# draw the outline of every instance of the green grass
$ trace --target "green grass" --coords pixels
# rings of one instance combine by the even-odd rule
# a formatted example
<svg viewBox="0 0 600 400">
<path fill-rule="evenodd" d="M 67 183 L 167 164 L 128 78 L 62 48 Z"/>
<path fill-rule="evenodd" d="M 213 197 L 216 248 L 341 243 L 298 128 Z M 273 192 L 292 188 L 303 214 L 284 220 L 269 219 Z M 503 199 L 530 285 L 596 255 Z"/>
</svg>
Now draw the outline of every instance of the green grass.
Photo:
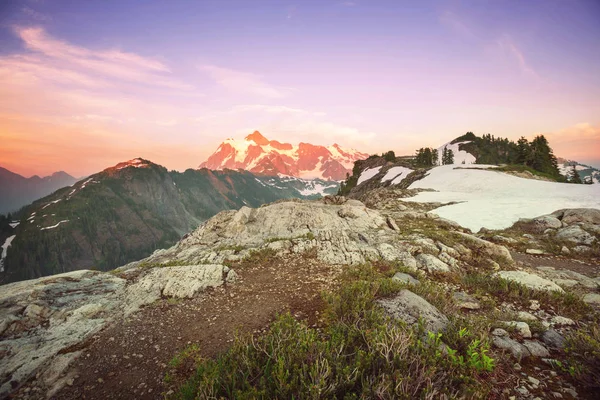
<svg viewBox="0 0 600 400">
<path fill-rule="evenodd" d="M 463 276 L 462 286 L 481 295 L 490 294 L 500 301 L 511 301 L 525 307 L 529 305 L 529 300 L 538 300 L 543 308 L 551 308 L 560 315 L 566 316 L 576 320 L 587 319 L 592 315 L 593 309 L 581 299 L 577 294 L 567 291 L 563 293 L 554 291 L 544 291 L 534 290 L 516 282 L 510 281 L 487 274 L 469 274 Z"/>
<path fill-rule="evenodd" d="M 550 180 L 560 182 L 564 182 L 567 180 L 561 176 L 553 176 L 553 175 L 541 172 L 527 166 L 518 164 L 510 164 L 499 167 L 493 169 L 496 171 L 507 172 L 528 172 L 533 175 L 549 179 Z"/>
<path fill-rule="evenodd" d="M 408 326 L 401 322 L 389 319 L 376 304 L 376 299 L 392 295 L 406 286 L 390 278 L 399 268 L 367 265 L 350 267 L 342 275 L 339 290 L 324 296 L 327 304 L 322 325 L 319 329 L 309 327 L 288 314 L 280 315 L 265 335 L 237 337 L 230 349 L 215 359 L 204 359 L 199 362 L 195 374 L 182 385 L 174 397 L 182 399 L 208 398 L 271 399 L 337 398 L 342 399 L 375 398 L 400 399 L 454 397 L 487 398 L 496 367 L 494 358 L 489 355 L 489 341 L 482 334 L 487 325 L 462 325 L 465 321 L 455 318 L 447 334 L 426 334 L 421 326 Z M 418 290 L 432 299 L 442 302 L 441 289 L 421 284 Z"/>
</svg>

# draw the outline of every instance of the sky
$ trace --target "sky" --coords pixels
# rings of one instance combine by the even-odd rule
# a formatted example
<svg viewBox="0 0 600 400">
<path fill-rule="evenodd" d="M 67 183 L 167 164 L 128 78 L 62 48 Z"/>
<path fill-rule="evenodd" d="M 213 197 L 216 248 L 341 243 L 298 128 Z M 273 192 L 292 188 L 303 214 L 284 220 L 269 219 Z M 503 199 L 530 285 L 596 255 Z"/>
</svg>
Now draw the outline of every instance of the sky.
<svg viewBox="0 0 600 400">
<path fill-rule="evenodd" d="M 61 169 L 77 177 L 88 175 L 125 160 L 142 157 L 178 171 L 197 167 L 227 138 L 242 138 L 257 129 L 268 138 L 291 143 L 306 142 L 325 145 L 336 143 L 370 153 L 393 150 L 398 154 L 413 154 L 418 147 L 439 146 L 468 131 L 513 139 L 545 134 L 557 155 L 600 167 L 600 3 L 596 0 L 463 1 L 331 0 L 239 0 L 155 1 L 1 0 L 0 5 L 0 166 L 25 176 L 46 175 Z"/>
</svg>

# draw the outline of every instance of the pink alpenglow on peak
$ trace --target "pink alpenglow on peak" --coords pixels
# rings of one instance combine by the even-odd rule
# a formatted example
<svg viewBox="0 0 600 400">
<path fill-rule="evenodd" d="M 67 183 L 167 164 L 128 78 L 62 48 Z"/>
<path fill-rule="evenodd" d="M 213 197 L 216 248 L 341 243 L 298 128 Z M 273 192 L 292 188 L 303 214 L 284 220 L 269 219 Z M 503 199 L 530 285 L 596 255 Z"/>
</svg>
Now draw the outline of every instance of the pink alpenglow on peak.
<svg viewBox="0 0 600 400">
<path fill-rule="evenodd" d="M 266 139 L 260 132 L 256 131 L 242 140 L 226 139 L 218 148 L 199 168 L 206 168 L 215 170 L 230 169 L 243 169 L 259 175 L 275 176 L 279 174 L 304 178 L 319 178 L 329 180 L 342 180 L 346 178 L 346 174 L 351 172 L 355 161 L 367 158 L 368 154 L 351 149 L 345 149 L 336 144 L 328 147 L 306 143 L 295 145 Z"/>
</svg>

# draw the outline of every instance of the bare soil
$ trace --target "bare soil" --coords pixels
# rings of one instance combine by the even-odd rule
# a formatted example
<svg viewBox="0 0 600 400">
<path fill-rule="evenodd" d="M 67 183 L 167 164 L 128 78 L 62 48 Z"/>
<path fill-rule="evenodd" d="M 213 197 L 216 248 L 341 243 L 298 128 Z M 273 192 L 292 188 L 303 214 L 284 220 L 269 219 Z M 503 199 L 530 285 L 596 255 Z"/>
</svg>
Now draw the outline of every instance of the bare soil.
<svg viewBox="0 0 600 400">
<path fill-rule="evenodd" d="M 264 331 L 278 313 L 289 311 L 312 326 L 317 324 L 324 305 L 320 292 L 333 288 L 336 272 L 331 266 L 324 266 L 314 259 L 302 255 L 285 260 L 274 258 L 264 263 L 252 265 L 245 263 L 234 267 L 240 278 L 236 283 L 223 286 L 194 299 L 177 301 L 164 299 L 138 312 L 129 319 L 116 323 L 94 336 L 83 345 L 83 352 L 72 368 L 76 369 L 77 376 L 72 385 L 61 389 L 54 399 L 160 399 L 173 388 L 164 382 L 165 374 L 170 360 L 179 352 L 193 344 L 198 344 L 201 357 L 213 357 L 228 348 L 237 333 L 255 333 Z M 193 372 L 193 366 L 188 362 L 189 375 Z"/>
<path fill-rule="evenodd" d="M 514 260 L 535 267 L 545 266 L 557 269 L 562 269 L 574 271 L 593 278 L 600 275 L 600 264 L 589 261 L 581 261 L 560 256 L 548 255 L 533 255 L 512 251 L 510 252 Z"/>
</svg>

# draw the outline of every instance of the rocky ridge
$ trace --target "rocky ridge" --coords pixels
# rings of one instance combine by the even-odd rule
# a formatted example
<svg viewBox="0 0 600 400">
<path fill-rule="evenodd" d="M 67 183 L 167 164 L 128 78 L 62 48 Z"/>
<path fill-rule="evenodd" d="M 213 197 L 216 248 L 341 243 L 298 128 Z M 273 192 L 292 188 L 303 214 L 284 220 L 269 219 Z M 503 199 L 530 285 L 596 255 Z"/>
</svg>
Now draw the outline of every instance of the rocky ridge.
<svg viewBox="0 0 600 400">
<path fill-rule="evenodd" d="M 402 269 L 393 279 L 407 286 L 395 295 L 381 299 L 381 306 L 393 316 L 413 325 L 419 318 L 427 321 L 429 329 L 443 331 L 448 328 L 449 308 L 459 315 L 490 318 L 487 314 L 497 315 L 488 334 L 497 354 L 508 353 L 517 364 L 529 359 L 547 360 L 547 368 L 527 370 L 528 381 L 505 393 L 524 399 L 533 398 L 551 384 L 552 391 L 566 397 L 577 389 L 559 377 L 550 375 L 552 359 L 562 357 L 565 339 L 573 329 L 587 326 L 590 321 L 578 317 L 592 314 L 597 305 L 599 277 L 568 269 L 521 262 L 521 253 L 509 252 L 512 237 L 496 233 L 494 242 L 486 239 L 491 233 L 478 236 L 429 212 L 435 206 L 410 203 L 402 201 L 406 189 L 382 188 L 367 203 L 339 196 L 331 196 L 318 201 L 284 200 L 257 208 L 244 207 L 236 211 L 222 211 L 169 249 L 159 250 L 146 259 L 128 264 L 110 273 L 83 271 L 8 285 L 0 298 L 3 320 L 0 349 L 6 362 L 1 370 L 3 394 L 12 392 L 35 375 L 39 393 L 51 394 L 73 381 L 76 371 L 68 365 L 80 356 L 86 339 L 108 325 L 121 323 L 121 319 L 162 298 L 185 298 L 202 296 L 206 289 L 235 282 L 237 272 L 227 266 L 262 252 L 278 258 L 308 257 L 342 272 L 345 266 L 367 263 L 386 263 Z M 598 221 L 594 210 L 563 210 L 555 213 L 561 227 L 578 226 L 597 240 Z M 449 295 L 445 312 L 432 304 L 418 287 L 432 287 Z M 561 296 L 574 296 L 588 302 L 585 307 L 573 299 L 579 308 L 571 310 L 555 297 L 554 292 Z M 556 221 L 543 216 L 544 224 L 559 227 Z M 542 222 L 526 222 L 537 227 Z M 581 235 L 577 239 L 591 241 Z"/>
</svg>

